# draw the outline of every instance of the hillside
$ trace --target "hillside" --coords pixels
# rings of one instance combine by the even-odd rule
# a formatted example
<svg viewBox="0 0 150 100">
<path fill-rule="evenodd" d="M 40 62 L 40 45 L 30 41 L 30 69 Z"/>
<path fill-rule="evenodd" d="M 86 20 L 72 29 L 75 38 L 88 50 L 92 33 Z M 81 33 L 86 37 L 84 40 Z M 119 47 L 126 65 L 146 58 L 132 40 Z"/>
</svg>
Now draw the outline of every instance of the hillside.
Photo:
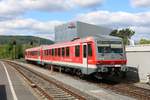
<svg viewBox="0 0 150 100">
<path fill-rule="evenodd" d="M 46 39 L 33 36 L 10 36 L 0 35 L 0 45 L 13 43 L 14 39 L 16 42 L 16 44 L 30 44 L 31 42 L 32 41 L 34 45 L 45 44 L 53 44 L 54 42 L 50 40 Z"/>
</svg>

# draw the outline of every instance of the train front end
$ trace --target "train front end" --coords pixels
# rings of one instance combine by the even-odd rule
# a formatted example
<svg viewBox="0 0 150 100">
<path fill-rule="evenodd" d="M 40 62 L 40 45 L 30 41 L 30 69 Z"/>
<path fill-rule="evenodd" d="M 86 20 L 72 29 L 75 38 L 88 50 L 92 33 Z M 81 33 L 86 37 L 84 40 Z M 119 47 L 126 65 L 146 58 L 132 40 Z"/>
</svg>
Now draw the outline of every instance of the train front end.
<svg viewBox="0 0 150 100">
<path fill-rule="evenodd" d="M 96 48 L 95 46 L 96 52 L 96 60 L 97 70 L 95 75 L 98 77 L 102 77 L 115 76 L 119 76 L 124 77 L 126 73 L 127 69 L 126 64 L 127 62 L 125 50 L 122 40 L 122 39 L 110 36 L 106 37 L 97 38 L 95 42 Z"/>
</svg>

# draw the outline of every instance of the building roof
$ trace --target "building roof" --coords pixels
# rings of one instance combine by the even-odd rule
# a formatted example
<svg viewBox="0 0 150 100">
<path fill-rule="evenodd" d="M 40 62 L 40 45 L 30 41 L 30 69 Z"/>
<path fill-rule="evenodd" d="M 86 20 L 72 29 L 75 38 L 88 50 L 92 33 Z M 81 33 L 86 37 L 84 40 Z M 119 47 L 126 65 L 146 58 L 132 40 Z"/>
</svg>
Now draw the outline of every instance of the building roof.
<svg viewBox="0 0 150 100">
<path fill-rule="evenodd" d="M 127 46 L 126 49 L 127 52 L 139 52 L 142 51 L 140 52 L 145 51 L 150 51 L 150 45 L 137 45 L 133 46 Z"/>
</svg>

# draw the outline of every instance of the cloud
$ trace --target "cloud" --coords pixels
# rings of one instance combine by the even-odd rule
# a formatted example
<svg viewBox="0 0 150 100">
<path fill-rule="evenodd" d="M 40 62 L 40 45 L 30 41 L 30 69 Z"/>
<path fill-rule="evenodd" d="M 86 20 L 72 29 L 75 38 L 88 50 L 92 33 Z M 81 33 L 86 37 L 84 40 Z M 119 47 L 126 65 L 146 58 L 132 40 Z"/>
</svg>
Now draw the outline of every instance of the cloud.
<svg viewBox="0 0 150 100">
<path fill-rule="evenodd" d="M 103 0 L 54 0 L 56 1 L 52 0 L 1 0 L 0 3 L 0 20 L 6 20 L 12 18 L 16 18 L 18 16 L 25 14 L 27 12 L 33 11 L 44 12 L 59 12 L 63 11 L 70 10 L 74 9 L 78 7 L 92 7 L 101 3 L 102 3 Z"/>
<path fill-rule="evenodd" d="M 134 36 L 142 35 L 141 34 L 145 36 L 149 35 L 150 33 L 150 12 L 133 13 L 125 12 L 117 12 L 101 11 L 94 11 L 96 12 L 92 12 L 80 14 L 73 20 L 77 20 L 89 23 L 94 24 L 100 25 L 113 28 L 115 29 L 116 28 L 127 28 L 127 27 L 132 29 L 135 30 L 137 35 Z"/>
<path fill-rule="evenodd" d="M 114 29 L 119 28 L 130 28 L 136 31 L 136 35 L 132 38 L 139 39 L 141 36 L 146 37 L 150 36 L 150 12 L 135 13 L 123 12 L 118 12 L 100 11 L 94 11 L 96 12 L 83 13 L 76 16 L 72 21 L 77 21 L 75 20 L 82 21 L 88 23 L 99 25 L 112 28 Z M 11 35 L 32 35 L 42 37 L 49 39 L 53 39 L 54 41 L 54 27 L 63 23 L 65 23 L 65 21 L 52 20 L 50 21 L 41 21 L 33 19 L 29 19 L 18 18 L 9 20 L 1 21 L 0 22 L 0 34 L 6 35 L 4 34 Z"/>
<path fill-rule="evenodd" d="M 68 0 L 54 0 L 56 1 L 52 0 L 1 0 L 0 3 L 0 20 L 4 20 L 12 18 L 15 18 L 26 13 L 26 12 L 35 11 L 40 11 L 38 12 L 43 11 L 49 12 L 60 11 L 58 12 L 62 11 L 65 11 L 71 8 L 73 6 L 69 4 Z"/>
<path fill-rule="evenodd" d="M 54 39 L 54 27 L 57 25 L 59 25 L 63 23 L 62 21 L 48 21 L 44 22 L 32 19 L 12 19 L 14 20 L 9 20 L 0 22 L 0 34 L 3 35 L 30 35 L 37 36 L 49 39 Z"/>
<path fill-rule="evenodd" d="M 72 0 L 72 2 L 76 5 L 80 6 L 81 7 L 92 7 L 96 6 L 100 4 L 103 4 L 101 3 L 105 0 Z"/>
<path fill-rule="evenodd" d="M 131 0 L 131 5 L 134 7 L 150 7 L 150 0 Z"/>
<path fill-rule="evenodd" d="M 69 9 L 71 6 L 67 0 L 54 0 L 56 1 L 52 0 L 24 0 L 20 2 L 23 4 L 24 8 L 31 10 L 48 11 L 63 11 Z"/>
</svg>

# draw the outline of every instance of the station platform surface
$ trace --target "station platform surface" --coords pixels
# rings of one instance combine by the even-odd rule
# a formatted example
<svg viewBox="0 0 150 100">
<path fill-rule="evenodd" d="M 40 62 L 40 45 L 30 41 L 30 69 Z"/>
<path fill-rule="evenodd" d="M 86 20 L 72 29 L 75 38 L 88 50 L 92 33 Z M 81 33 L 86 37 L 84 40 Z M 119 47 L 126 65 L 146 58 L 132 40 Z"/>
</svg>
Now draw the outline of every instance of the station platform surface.
<svg viewBox="0 0 150 100">
<path fill-rule="evenodd" d="M 21 76 L 20 78 L 17 72 L 16 74 L 16 71 L 9 65 L 1 61 L 0 62 L 0 100 L 37 100 L 37 97 L 35 95 L 34 96 L 30 90 L 25 84 L 21 78 Z"/>
</svg>

